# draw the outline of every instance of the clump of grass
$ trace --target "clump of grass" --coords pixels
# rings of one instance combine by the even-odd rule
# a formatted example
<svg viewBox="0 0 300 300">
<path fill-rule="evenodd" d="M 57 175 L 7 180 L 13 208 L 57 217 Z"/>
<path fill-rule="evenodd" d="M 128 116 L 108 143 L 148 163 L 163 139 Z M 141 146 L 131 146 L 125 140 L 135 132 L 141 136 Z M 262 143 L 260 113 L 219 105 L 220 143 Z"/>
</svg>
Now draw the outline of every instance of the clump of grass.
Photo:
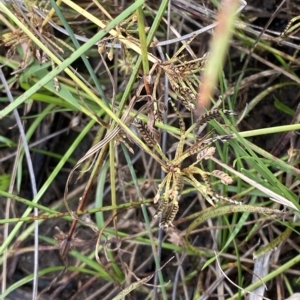
<svg viewBox="0 0 300 300">
<path fill-rule="evenodd" d="M 33 282 L 33 298 L 39 293 L 63 299 L 62 289 L 68 290 L 67 284 L 60 280 L 66 273 L 78 289 L 71 299 L 85 295 L 110 299 L 133 298 L 174 299 L 180 297 L 199 299 L 202 295 L 215 293 L 236 299 L 272 278 L 279 280 L 298 260 L 298 256 L 291 256 L 291 260 L 265 274 L 256 274 L 261 280 L 251 282 L 248 269 L 256 270 L 257 262 L 252 263 L 247 256 L 252 254 L 264 259 L 263 263 L 269 266 L 270 252 L 276 247 L 283 252 L 282 243 L 294 245 L 290 237 L 297 234 L 293 217 L 298 209 L 296 180 L 299 175 L 296 143 L 292 139 L 289 155 L 279 155 L 278 145 L 271 151 L 256 144 L 254 137 L 299 129 L 298 111 L 284 103 L 285 87 L 293 87 L 298 80 L 292 66 L 299 63 L 288 51 L 296 45 L 289 41 L 297 27 L 290 24 L 270 40 L 267 28 L 257 28 L 247 20 L 247 12 L 240 21 L 235 14 L 238 7 L 237 1 L 224 1 L 219 9 L 207 2 L 210 27 L 216 27 L 212 42 L 198 52 L 200 39 L 190 26 L 200 26 L 199 20 L 193 17 L 196 11 L 201 18 L 205 15 L 197 2 L 189 4 L 178 1 L 167 9 L 168 1 L 162 1 L 156 6 L 137 0 L 121 12 L 108 3 L 106 7 L 94 2 L 95 14 L 69 0 L 51 2 L 52 10 L 38 7 L 29 2 L 0 2 L 1 21 L 6 28 L 1 40 L 6 52 L 0 59 L 4 63 L 2 81 L 11 104 L 4 98 L 0 113 L 1 118 L 8 119 L 11 112 L 24 109 L 23 124 L 18 122 L 24 140 L 21 144 L 10 131 L 0 132 L 4 161 L 10 157 L 5 151 L 16 148 L 15 161 L 4 162 L 0 182 L 0 194 L 7 199 L 2 219 L 4 241 L 0 247 L 2 272 L 2 298 Z M 251 128 L 251 117 L 258 123 L 262 101 L 267 101 L 271 92 L 277 92 L 276 110 L 294 114 L 294 125 L 264 124 L 263 128 Z M 34 269 L 21 270 L 25 276 L 8 286 L 7 282 L 10 256 L 16 258 L 26 252 L 35 253 Z M 31 142 L 42 130 L 44 143 L 58 119 L 65 126 L 57 134 L 72 132 L 44 150 Z M 29 154 L 29 150 L 50 161 L 48 172 L 39 184 L 37 170 L 44 167 L 27 156 L 26 169 L 22 163 L 24 152 Z M 246 67 L 243 79 L 238 64 L 249 52 L 259 64 Z M 86 36 L 74 34 L 77 14 L 88 24 L 83 30 Z M 37 186 L 37 192 L 24 194 L 28 168 L 32 187 Z M 210 235 L 209 241 L 203 244 L 198 237 L 208 228 Z M 53 28 L 67 34 L 67 38 L 57 39 Z M 40 283 L 46 275 L 51 276 L 44 291 Z M 256 242 L 261 237 L 266 245 L 257 250 Z M 15 215 L 10 212 L 15 203 L 21 206 Z M 283 220 L 281 207 L 291 208 Z M 170 265 L 170 259 L 175 253 L 177 265 Z M 288 293 L 293 294 L 293 284 L 286 284 Z M 255 41 L 252 35 L 260 31 L 260 40 Z M 172 11 L 168 21 L 164 19 L 166 11 Z M 215 118 L 221 116 L 224 121 L 222 126 Z M 47 251 L 53 255 L 53 260 L 44 255 Z M 84 284 L 77 284 L 84 273 Z M 277 41 L 286 47 L 277 49 Z M 55 264 L 55 255 L 63 261 Z M 267 65 L 270 69 L 264 71 L 261 64 Z M 41 168 L 30 170 L 32 164 Z M 177 23 L 179 14 L 183 24 Z M 286 138 L 277 138 L 285 144 Z M 98 67 L 91 65 L 96 59 Z M 202 280 L 206 274 L 210 281 Z M 155 209 L 152 201 L 159 203 Z M 212 205 L 208 208 L 205 199 Z M 246 251 L 252 247 L 257 251 Z"/>
</svg>

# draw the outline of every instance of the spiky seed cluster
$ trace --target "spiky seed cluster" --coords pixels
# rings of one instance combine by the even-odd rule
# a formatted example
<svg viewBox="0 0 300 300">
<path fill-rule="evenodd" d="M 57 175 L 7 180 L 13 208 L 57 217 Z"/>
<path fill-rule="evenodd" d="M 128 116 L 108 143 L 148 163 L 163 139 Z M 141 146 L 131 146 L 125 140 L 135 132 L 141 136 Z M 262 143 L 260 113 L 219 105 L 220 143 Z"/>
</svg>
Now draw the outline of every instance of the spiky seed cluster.
<svg viewBox="0 0 300 300">
<path fill-rule="evenodd" d="M 224 171 L 219 170 L 215 170 L 212 172 L 212 176 L 213 175 L 216 177 L 220 178 L 222 183 L 226 185 L 230 184 L 234 181 L 233 180 L 228 174 L 223 172 Z"/>
<path fill-rule="evenodd" d="M 186 62 L 182 62 L 179 60 L 183 57 L 177 57 L 177 55 L 182 49 L 175 54 L 173 58 L 166 62 L 159 65 L 159 69 L 164 71 L 168 79 L 173 91 L 175 92 L 179 101 L 189 110 L 193 110 L 195 107 L 195 98 L 196 100 L 198 82 L 194 76 L 198 72 L 202 70 L 205 64 L 208 55 L 206 54 L 201 58 L 197 59 L 193 61 Z M 158 74 L 162 74 L 159 70 Z"/>
<path fill-rule="evenodd" d="M 195 106 L 193 102 L 196 98 L 196 94 L 191 89 L 186 87 L 182 87 L 172 86 L 173 89 L 176 93 L 180 101 L 186 108 L 186 109 L 190 111 L 195 109 Z"/>
<path fill-rule="evenodd" d="M 154 216 L 153 217 L 153 218 L 157 218 L 159 216 L 167 209 L 169 201 L 169 199 L 164 198 L 160 200 L 158 209 L 157 210 Z"/>
<path fill-rule="evenodd" d="M 163 153 L 153 133 L 147 125 L 139 121 L 135 122 L 138 130 L 140 134 L 147 144 L 152 147 L 154 151 L 158 152 L 163 160 L 161 163 L 162 170 L 167 173 L 165 177 L 161 182 L 154 198 L 154 203 L 158 203 L 159 205 L 154 218 L 156 218 L 163 213 L 163 219 L 159 226 L 166 227 L 171 225 L 179 209 L 178 200 L 179 202 L 183 181 L 195 187 L 213 205 L 212 199 L 227 199 L 215 193 L 214 192 L 209 177 L 211 175 L 215 175 L 204 171 L 198 166 L 202 160 L 211 158 L 215 152 L 215 147 L 210 146 L 217 140 L 220 140 L 218 137 L 210 138 L 212 133 L 210 132 L 202 138 L 197 140 L 194 145 L 190 146 L 184 151 L 185 142 L 189 133 L 199 126 L 223 115 L 221 114 L 229 115 L 234 114 L 230 111 L 212 110 L 202 116 L 187 130 L 182 116 L 172 101 L 170 103 L 177 116 L 179 122 L 180 136 L 174 158 L 171 160 Z M 195 106 L 195 102 L 197 95 L 197 88 L 199 83 L 194 75 L 202 69 L 206 61 L 207 53 L 203 58 L 187 62 L 181 62 L 177 55 L 183 50 L 181 49 L 168 61 L 157 65 L 151 70 L 157 70 L 152 92 L 153 114 L 153 120 L 162 120 L 159 107 L 159 102 L 157 99 L 157 91 L 160 85 L 160 78 L 163 71 L 168 79 L 171 87 L 180 103 L 184 105 L 189 110 L 193 110 Z M 181 163 L 187 158 L 197 153 L 197 160 L 192 164 L 186 168 L 181 169 Z M 196 179 L 194 175 L 200 175 L 203 180 L 203 184 Z M 224 175 L 223 180 L 229 180 Z M 225 142 L 227 138 L 221 140 Z"/>
<path fill-rule="evenodd" d="M 232 199 L 221 195 L 217 193 L 214 193 L 211 195 L 213 200 L 216 202 L 222 201 L 231 203 L 239 205 L 243 204 L 241 203 L 243 202 L 236 201 Z"/>
<path fill-rule="evenodd" d="M 197 125 L 200 126 L 206 123 L 211 120 L 216 119 L 220 117 L 221 117 L 221 113 L 225 113 L 224 114 L 229 116 L 231 115 L 235 115 L 235 113 L 230 110 L 226 110 L 214 109 L 212 110 L 207 112 L 201 116 L 196 120 Z"/>
<path fill-rule="evenodd" d="M 33 56 L 42 64 L 49 61 L 49 57 L 34 44 L 32 40 L 21 29 L 17 29 L 12 32 L 3 34 L 0 38 L 0 45 L 4 45 L 4 46 L 9 48 L 6 54 L 6 58 L 11 58 L 15 55 L 16 49 L 18 45 L 22 45 L 24 48 L 24 56 L 23 60 L 20 64 L 17 72 L 24 70 L 30 63 Z M 49 25 L 42 26 L 44 20 L 30 7 L 28 15 L 31 26 L 27 24 L 28 29 L 32 31 L 32 34 L 39 38 L 36 33 L 30 28 L 33 27 L 39 30 L 44 39 L 60 53 L 64 53 L 63 47 L 74 51 L 74 49 L 62 40 L 54 36 L 51 32 L 51 26 Z M 26 25 L 26 22 L 21 15 L 19 11 L 15 11 L 15 8 L 13 8 L 15 14 L 22 23 Z M 55 90 L 59 90 L 60 86 L 56 77 L 53 82 Z M 39 8 L 39 9 L 43 10 L 43 8 Z"/>
<path fill-rule="evenodd" d="M 154 111 L 153 109 L 154 117 L 155 121 L 161 122 L 162 124 L 163 120 L 162 114 L 167 110 L 166 106 L 162 103 L 158 101 L 157 100 L 154 104 Z"/>
<path fill-rule="evenodd" d="M 195 144 L 188 149 L 188 152 L 190 156 L 197 153 L 204 151 L 206 148 L 207 150 L 208 145 L 207 144 L 203 144 L 203 141 L 198 141 L 200 142 L 196 142 L 196 144 Z"/>
<path fill-rule="evenodd" d="M 198 165 L 202 160 L 211 158 L 215 152 L 215 148 L 210 145 L 221 138 L 217 137 L 210 138 L 212 132 L 207 133 L 205 136 L 197 140 L 196 143 L 184 151 L 184 144 L 187 136 L 186 132 L 189 132 L 190 128 L 186 131 L 185 123 L 182 116 L 172 101 L 169 101 L 178 118 L 180 133 L 180 137 L 175 154 L 174 160 L 169 160 L 161 150 L 159 146 L 155 145 L 154 149 L 159 153 L 165 162 L 162 166 L 162 168 L 167 174 L 158 187 L 157 193 L 154 198 L 154 203 L 159 203 L 154 219 L 163 214 L 163 218 L 160 224 L 161 227 L 167 227 L 171 225 L 179 209 L 178 200 L 179 202 L 183 181 L 194 186 L 213 206 L 215 201 L 228 201 L 236 204 L 237 202 L 214 192 L 210 179 L 211 175 L 221 178 L 222 182 L 230 184 L 232 180 L 229 175 L 221 171 L 215 171 L 211 173 L 202 170 Z M 205 122 L 221 115 L 219 110 L 214 110 L 204 115 L 200 122 Z M 197 154 L 197 160 L 192 164 L 185 168 L 181 169 L 181 164 L 185 159 L 193 154 Z M 153 137 L 148 138 L 150 134 L 146 129 L 147 135 L 143 131 L 141 135 L 147 140 L 153 143 Z M 193 174 L 200 175 L 203 181 L 202 185 L 194 176 Z M 225 114 L 232 114 L 232 111 L 225 111 Z M 223 139 L 223 143 L 230 138 Z"/>
<path fill-rule="evenodd" d="M 171 67 L 171 68 L 177 76 L 179 76 L 183 77 L 183 76 L 192 74 L 200 70 L 204 67 L 206 60 L 198 60 L 200 61 L 188 62 L 184 62 L 180 65 L 179 66 L 175 65 Z"/>
<path fill-rule="evenodd" d="M 300 22 L 296 23 L 300 18 L 300 16 L 295 16 L 297 17 L 292 18 L 288 23 L 283 32 L 280 34 L 278 43 L 280 44 L 282 40 L 289 36 L 294 34 L 298 30 L 300 26 Z"/>
<path fill-rule="evenodd" d="M 162 227 L 167 227 L 171 225 L 177 214 L 179 209 L 179 206 L 177 201 L 172 201 L 167 208 L 167 209 L 163 217 L 162 221 L 159 225 Z"/>
<path fill-rule="evenodd" d="M 216 149 L 214 148 L 216 147 L 209 147 L 207 148 L 202 149 L 204 150 L 199 151 L 198 155 L 197 156 L 197 160 L 199 160 L 199 161 L 203 159 L 207 160 L 207 159 L 211 158 L 214 154 Z"/>
<path fill-rule="evenodd" d="M 136 126 L 139 133 L 143 139 L 149 147 L 154 147 L 157 143 L 154 133 L 150 130 L 147 124 L 138 119 L 135 119 L 134 124 Z"/>
<path fill-rule="evenodd" d="M 214 193 L 213 188 L 210 182 L 208 174 L 206 172 L 202 172 L 201 175 L 202 178 L 205 184 L 206 192 L 209 195 L 213 195 Z"/>
<path fill-rule="evenodd" d="M 204 68 L 206 62 L 209 55 L 209 52 L 206 52 L 201 58 L 191 61 L 185 61 L 181 63 L 175 64 L 171 64 L 170 68 L 170 71 L 173 71 L 173 75 L 178 77 L 175 79 L 180 79 L 186 75 L 189 75 L 198 72 Z M 178 58 L 178 61 L 182 58 L 185 56 L 181 56 L 183 57 Z"/>
<path fill-rule="evenodd" d="M 173 189 L 174 187 L 173 194 L 173 198 L 176 198 L 177 199 L 180 192 L 181 192 L 183 185 L 183 178 L 180 173 L 174 173 L 174 182 Z"/>
</svg>

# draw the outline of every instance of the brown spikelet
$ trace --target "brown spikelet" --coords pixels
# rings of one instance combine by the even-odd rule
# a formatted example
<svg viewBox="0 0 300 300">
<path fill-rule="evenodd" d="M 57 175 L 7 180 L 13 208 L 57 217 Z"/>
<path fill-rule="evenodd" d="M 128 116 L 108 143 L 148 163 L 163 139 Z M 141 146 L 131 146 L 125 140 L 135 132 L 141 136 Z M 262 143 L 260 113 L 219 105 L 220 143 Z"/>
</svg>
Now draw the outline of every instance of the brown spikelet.
<svg viewBox="0 0 300 300">
<path fill-rule="evenodd" d="M 195 73 L 199 71 L 204 67 L 206 60 L 198 60 L 198 61 L 183 63 L 184 64 L 178 67 L 177 68 L 182 76 L 184 76 Z"/>
<path fill-rule="evenodd" d="M 164 216 L 163 217 L 162 221 L 159 225 L 161 226 L 159 227 L 169 227 L 167 226 L 172 225 L 172 223 L 176 216 L 179 209 L 179 206 L 177 201 L 172 201 L 168 207 L 166 212 Z"/>
<path fill-rule="evenodd" d="M 208 144 L 203 144 L 203 141 L 199 141 L 188 149 L 189 155 L 192 155 L 202 151 L 208 148 L 208 146 L 212 143 Z"/>
<path fill-rule="evenodd" d="M 216 148 L 214 147 L 208 147 L 206 148 L 205 148 L 199 152 L 197 156 L 197 160 L 201 160 L 204 159 L 206 160 L 210 158 L 214 155 L 215 151 Z"/>
<path fill-rule="evenodd" d="M 57 77 L 54 77 L 53 80 L 53 84 L 56 91 L 59 91 L 60 89 L 60 85 L 58 80 Z"/>
<path fill-rule="evenodd" d="M 163 120 L 162 114 L 167 111 L 167 109 L 163 102 L 157 101 L 159 102 L 154 102 L 154 107 L 153 112 L 155 121 L 161 122 L 162 124 Z"/>
<path fill-rule="evenodd" d="M 153 112 L 155 121 L 161 122 L 162 124 L 163 120 L 162 115 L 160 111 L 158 110 L 154 110 Z"/>
<path fill-rule="evenodd" d="M 153 200 L 154 204 L 155 204 L 159 201 L 160 197 L 160 192 L 158 192 L 155 196 Z"/>
<path fill-rule="evenodd" d="M 159 200 L 161 196 L 162 191 L 164 187 L 163 181 L 158 187 L 158 189 L 153 201 L 155 203 L 157 203 Z"/>
<path fill-rule="evenodd" d="M 168 101 L 170 102 L 172 107 L 176 114 L 178 119 L 180 131 L 181 134 L 184 134 L 185 130 L 185 123 L 182 116 L 176 107 L 173 101 L 171 100 Z"/>
<path fill-rule="evenodd" d="M 195 109 L 195 106 L 193 102 L 196 98 L 196 94 L 189 88 L 185 87 L 172 86 L 173 89 L 176 93 L 178 97 L 178 99 L 186 108 L 186 109 L 190 111 Z"/>
<path fill-rule="evenodd" d="M 173 72 L 173 75 L 176 76 L 176 75 L 181 77 L 181 78 L 187 75 L 195 73 L 201 71 L 203 68 L 206 62 L 209 55 L 209 52 L 208 52 L 202 56 L 202 57 L 195 60 L 190 61 L 186 61 L 182 63 L 174 65 L 170 68 Z"/>
<path fill-rule="evenodd" d="M 207 173 L 203 172 L 202 174 L 201 172 L 201 176 L 205 184 L 206 190 L 207 190 L 207 194 L 210 195 L 214 194 L 214 192 L 211 184 Z"/>
<path fill-rule="evenodd" d="M 160 201 L 159 206 L 154 216 L 153 217 L 154 219 L 161 215 L 167 208 L 168 207 L 169 199 L 167 198 L 162 198 Z"/>
<path fill-rule="evenodd" d="M 295 18 L 292 18 L 288 23 L 284 30 L 280 35 L 279 38 L 279 44 L 282 40 L 283 39 L 287 37 L 287 36 L 292 35 L 292 32 L 288 32 L 292 26 L 292 25 L 295 20 Z"/>
<path fill-rule="evenodd" d="M 196 124 L 199 126 L 200 126 L 206 123 L 211 120 L 216 119 L 220 117 L 222 112 L 226 115 L 236 115 L 236 113 L 235 113 L 230 110 L 224 110 L 214 109 L 212 110 L 207 112 L 201 116 L 196 120 Z"/>
<path fill-rule="evenodd" d="M 226 197 L 216 193 L 213 193 L 212 196 L 213 200 L 217 201 L 216 202 L 220 201 L 224 201 L 239 205 L 243 204 L 241 203 L 243 202 L 239 202 L 232 199 L 228 197 Z"/>
<path fill-rule="evenodd" d="M 173 187 L 173 191 L 176 191 L 177 193 L 181 192 L 181 191 L 183 184 L 183 178 L 180 174 L 176 174 L 175 172 L 173 179 L 174 177 L 173 181 L 174 179 Z"/>
<path fill-rule="evenodd" d="M 223 113 L 224 114 L 228 116 L 235 115 L 233 116 L 239 115 L 237 113 L 231 110 L 221 110 Z"/>
<path fill-rule="evenodd" d="M 215 119 L 221 116 L 220 114 L 220 110 L 216 109 L 209 111 L 204 114 L 197 119 L 196 122 L 198 125 L 199 126 L 200 126 L 206 123 L 211 120 Z"/>
<path fill-rule="evenodd" d="M 134 123 L 137 128 L 138 131 L 141 136 L 146 143 L 149 147 L 154 147 L 157 143 L 155 138 L 155 134 L 151 131 L 147 125 L 140 120 L 136 118 Z"/>
<path fill-rule="evenodd" d="M 215 170 L 212 172 L 212 176 L 213 175 L 216 177 L 220 178 L 222 183 L 226 185 L 229 184 L 230 184 L 234 181 L 233 180 L 228 174 L 223 172 L 224 171 L 219 170 Z"/>
<path fill-rule="evenodd" d="M 178 163 L 182 162 L 185 158 L 186 158 L 203 150 L 208 147 L 213 143 L 211 142 L 206 142 L 209 136 L 211 135 L 212 131 L 210 131 L 204 136 L 197 140 L 197 142 L 180 155 L 178 155 Z M 184 141 L 185 140 L 181 141 L 184 142 Z"/>
<path fill-rule="evenodd" d="M 178 110 L 173 101 L 170 100 L 169 102 L 170 102 L 176 114 L 178 119 L 180 132 L 180 133 L 182 137 L 185 133 L 185 130 L 186 128 L 184 120 L 181 114 Z M 184 140 L 180 139 L 177 147 L 175 155 L 175 159 L 176 159 L 182 154 L 184 146 Z"/>
</svg>

